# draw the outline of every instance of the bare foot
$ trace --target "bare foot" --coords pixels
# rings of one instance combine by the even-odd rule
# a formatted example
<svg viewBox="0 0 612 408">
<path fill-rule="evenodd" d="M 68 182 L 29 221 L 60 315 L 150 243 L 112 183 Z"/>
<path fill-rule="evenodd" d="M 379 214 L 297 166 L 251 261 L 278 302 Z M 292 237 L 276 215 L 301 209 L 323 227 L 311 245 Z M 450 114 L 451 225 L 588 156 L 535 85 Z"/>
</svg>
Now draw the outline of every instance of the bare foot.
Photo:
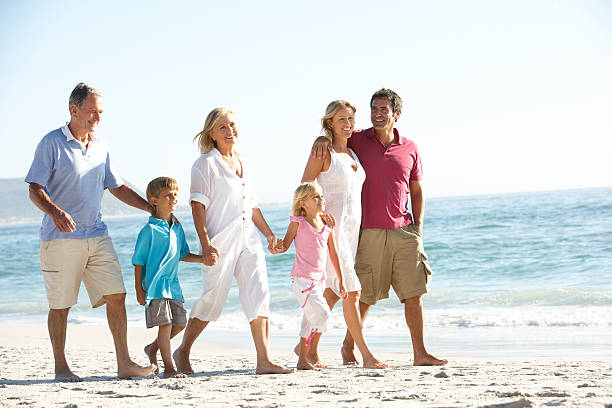
<svg viewBox="0 0 612 408">
<path fill-rule="evenodd" d="M 357 365 L 359 364 L 354 354 L 354 350 L 352 349 L 347 349 L 344 347 L 341 348 L 341 352 L 343 363 L 343 365 Z"/>
<path fill-rule="evenodd" d="M 312 357 L 307 356 L 307 360 L 314 366 L 318 368 L 322 368 L 324 369 L 329 367 L 321 361 L 318 357 L 319 356 L 315 357 L 311 358 Z"/>
<path fill-rule="evenodd" d="M 327 364 L 322 363 L 318 355 L 319 354 L 312 354 L 312 355 L 307 353 L 306 358 L 312 365 L 318 368 L 328 368 Z M 301 345 L 298 343 L 293 350 L 295 354 L 296 354 L 299 358 L 301 349 Z"/>
<path fill-rule="evenodd" d="M 363 366 L 364 368 L 377 369 L 384 369 L 388 368 L 388 365 L 380 361 L 374 357 L 372 355 L 372 357 L 368 359 L 364 358 Z"/>
<path fill-rule="evenodd" d="M 145 346 L 144 351 L 147 356 L 148 356 L 149 360 L 152 365 L 156 365 L 157 367 L 154 373 L 159 375 L 159 368 L 157 360 L 157 349 L 153 349 L 153 347 L 152 347 L 154 343 Z"/>
<path fill-rule="evenodd" d="M 413 365 L 416 366 L 440 366 L 445 365 L 449 362 L 445 359 L 439 359 L 427 353 L 427 354 L 418 358 L 415 357 Z"/>
<path fill-rule="evenodd" d="M 297 370 L 309 370 L 320 371 L 320 368 L 317 367 L 312 364 L 305 359 L 300 359 L 297 364 L 296 366 Z"/>
<path fill-rule="evenodd" d="M 55 381 L 62 382 L 82 382 L 83 380 L 68 369 L 67 371 L 59 372 L 58 371 L 55 375 Z"/>
<path fill-rule="evenodd" d="M 256 374 L 286 374 L 294 372 L 294 370 L 280 365 L 275 364 L 269 361 L 261 363 L 258 363 L 256 370 Z"/>
<path fill-rule="evenodd" d="M 118 370 L 117 374 L 120 379 L 125 379 L 135 377 L 147 376 L 154 373 L 157 368 L 157 365 L 141 366 L 131 361 L 121 366 Z"/>
<path fill-rule="evenodd" d="M 183 354 L 181 346 L 175 350 L 172 356 L 176 366 L 176 370 L 187 375 L 193 375 L 195 371 L 191 368 L 189 357 Z"/>
<path fill-rule="evenodd" d="M 187 378 L 187 375 L 183 373 L 173 370 L 164 370 L 163 377 L 164 378 Z"/>
</svg>

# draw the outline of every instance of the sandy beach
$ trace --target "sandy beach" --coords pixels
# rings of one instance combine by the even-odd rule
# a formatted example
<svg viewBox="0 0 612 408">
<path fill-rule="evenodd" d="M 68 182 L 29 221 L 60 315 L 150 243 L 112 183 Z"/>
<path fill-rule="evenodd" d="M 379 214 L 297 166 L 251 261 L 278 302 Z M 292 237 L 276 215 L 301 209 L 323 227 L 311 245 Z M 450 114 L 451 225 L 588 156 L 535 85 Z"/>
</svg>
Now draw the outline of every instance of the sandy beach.
<svg viewBox="0 0 612 408">
<path fill-rule="evenodd" d="M 68 330 L 67 355 L 73 371 L 85 379 L 80 383 L 58 383 L 53 380 L 53 361 L 45 325 L 36 323 L 0 323 L 0 350 L 0 402 L 2 407 L 115 407 L 208 406 L 270 407 L 291 406 L 308 407 L 323 406 L 362 407 L 385 406 L 510 407 L 550 406 L 577 406 L 612 407 L 612 358 L 565 357 L 561 359 L 548 357 L 481 358 L 449 356 L 450 362 L 446 367 L 412 367 L 410 353 L 378 353 L 391 367 L 386 370 L 370 370 L 354 367 L 343 367 L 336 350 L 323 350 L 321 354 L 330 367 L 320 372 L 302 371 L 287 375 L 271 375 L 255 376 L 254 371 L 254 351 L 221 344 L 198 341 L 194 347 L 192 363 L 197 374 L 185 379 L 164 379 L 155 377 L 120 380 L 115 375 L 115 360 L 110 333 L 105 326 L 70 325 Z M 142 348 L 154 335 L 154 331 L 129 327 L 129 344 L 132 358 L 143 365 L 146 361 Z M 273 349 L 271 354 L 275 361 L 294 367 L 297 360 L 290 351 Z M 180 339 L 173 340 L 174 348 Z"/>
</svg>

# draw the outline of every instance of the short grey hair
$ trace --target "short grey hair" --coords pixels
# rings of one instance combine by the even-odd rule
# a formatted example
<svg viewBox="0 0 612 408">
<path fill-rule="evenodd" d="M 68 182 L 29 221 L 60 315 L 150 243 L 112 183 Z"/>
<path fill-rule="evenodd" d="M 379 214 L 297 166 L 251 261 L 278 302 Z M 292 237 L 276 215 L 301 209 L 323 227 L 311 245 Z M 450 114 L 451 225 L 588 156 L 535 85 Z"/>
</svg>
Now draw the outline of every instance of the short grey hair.
<svg viewBox="0 0 612 408">
<path fill-rule="evenodd" d="M 69 109 L 73 104 L 79 108 L 81 108 L 87 96 L 91 95 L 102 96 L 102 93 L 97 89 L 82 82 L 77 84 L 71 93 L 69 99 Z"/>
</svg>

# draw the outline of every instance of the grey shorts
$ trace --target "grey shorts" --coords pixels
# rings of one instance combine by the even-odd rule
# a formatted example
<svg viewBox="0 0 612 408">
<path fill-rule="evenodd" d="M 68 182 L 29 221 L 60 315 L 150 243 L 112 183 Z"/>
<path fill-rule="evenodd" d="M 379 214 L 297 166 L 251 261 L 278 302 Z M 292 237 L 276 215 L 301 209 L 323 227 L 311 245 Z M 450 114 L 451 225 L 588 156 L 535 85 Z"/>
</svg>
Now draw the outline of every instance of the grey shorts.
<svg viewBox="0 0 612 408">
<path fill-rule="evenodd" d="M 173 299 L 161 298 L 151 300 L 149 304 L 145 309 L 146 327 L 151 328 L 157 326 L 163 326 L 169 324 L 182 327 L 186 326 L 187 321 L 185 309 L 183 307 L 183 302 Z"/>
</svg>

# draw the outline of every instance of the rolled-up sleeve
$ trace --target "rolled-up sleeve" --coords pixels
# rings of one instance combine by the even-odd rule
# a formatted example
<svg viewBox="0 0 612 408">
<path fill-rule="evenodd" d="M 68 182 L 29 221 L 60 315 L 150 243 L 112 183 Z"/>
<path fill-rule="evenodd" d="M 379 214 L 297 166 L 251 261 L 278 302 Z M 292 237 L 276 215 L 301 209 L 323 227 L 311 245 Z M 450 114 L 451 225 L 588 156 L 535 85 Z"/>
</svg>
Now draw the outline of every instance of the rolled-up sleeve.
<svg viewBox="0 0 612 408">
<path fill-rule="evenodd" d="M 36 149 L 33 161 L 24 181 L 30 183 L 36 183 L 46 188 L 48 182 L 55 167 L 55 161 L 56 163 L 54 152 L 57 152 L 49 138 L 45 137 L 39 143 Z"/>
<path fill-rule="evenodd" d="M 199 202 L 206 207 L 210 206 L 212 190 L 210 172 L 207 166 L 200 166 L 200 162 L 196 162 L 191 170 L 191 178 L 190 195 L 189 202 L 194 201 Z"/>
</svg>

